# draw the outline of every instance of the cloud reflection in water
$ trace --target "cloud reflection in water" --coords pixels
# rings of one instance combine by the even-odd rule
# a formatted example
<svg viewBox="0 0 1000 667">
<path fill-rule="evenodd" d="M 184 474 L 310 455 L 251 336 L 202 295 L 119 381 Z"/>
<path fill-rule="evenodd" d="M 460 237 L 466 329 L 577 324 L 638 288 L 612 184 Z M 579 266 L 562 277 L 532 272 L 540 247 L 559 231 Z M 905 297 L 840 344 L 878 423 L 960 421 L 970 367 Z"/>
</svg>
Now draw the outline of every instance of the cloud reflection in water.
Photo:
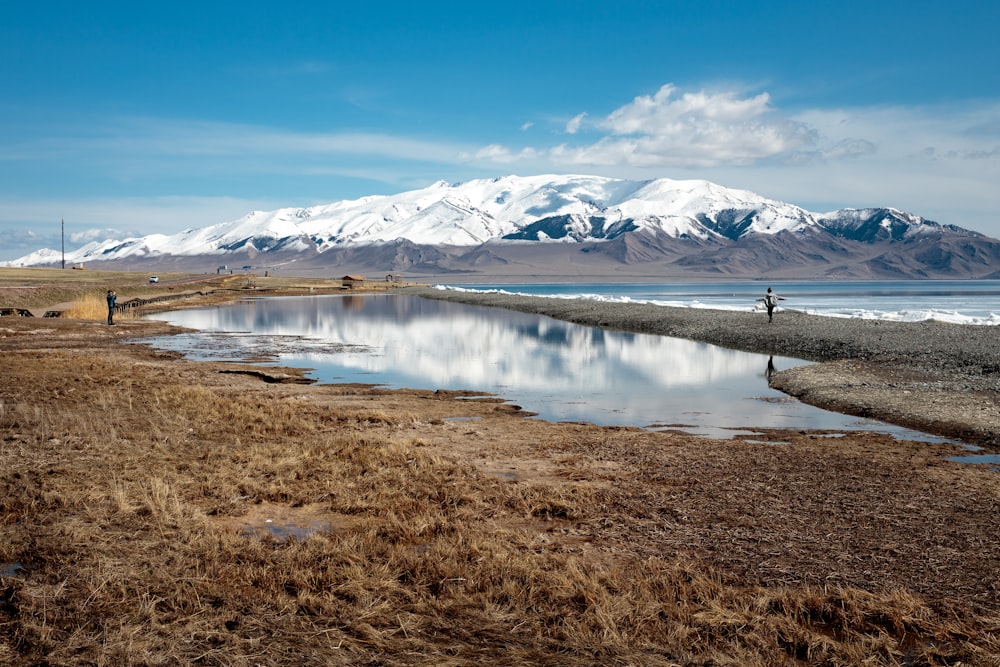
<svg viewBox="0 0 1000 667">
<path fill-rule="evenodd" d="M 730 437 L 725 428 L 772 427 L 875 430 L 916 437 L 911 431 L 812 408 L 767 387 L 768 357 L 675 338 L 604 330 L 517 312 L 391 294 L 261 298 L 223 306 L 158 314 L 158 319 L 207 332 L 244 332 L 233 338 L 233 355 L 239 357 L 241 340 L 265 335 L 268 340 L 288 339 L 290 345 L 274 350 L 281 364 L 316 369 L 310 374 L 321 382 L 361 382 L 398 388 L 463 389 L 495 393 L 546 419 L 616 425 L 686 424 L 688 431 L 718 437 Z M 157 341 L 158 346 L 180 349 L 199 359 L 198 335 Z M 808 362 L 776 356 L 771 361 L 778 371 Z"/>
</svg>

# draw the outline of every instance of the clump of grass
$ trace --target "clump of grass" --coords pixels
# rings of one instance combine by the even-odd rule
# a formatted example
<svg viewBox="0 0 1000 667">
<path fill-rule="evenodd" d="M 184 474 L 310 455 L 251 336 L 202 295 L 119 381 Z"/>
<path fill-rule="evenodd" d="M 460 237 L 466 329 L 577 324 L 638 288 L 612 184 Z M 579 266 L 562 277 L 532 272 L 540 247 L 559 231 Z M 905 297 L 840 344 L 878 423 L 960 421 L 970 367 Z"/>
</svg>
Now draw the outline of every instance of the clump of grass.
<svg viewBox="0 0 1000 667">
<path fill-rule="evenodd" d="M 70 317 L 76 319 L 86 319 L 91 320 L 106 319 L 108 312 L 106 301 L 102 301 L 100 296 L 93 294 L 89 294 L 78 298 L 72 302 L 68 308 L 63 313 L 63 317 Z"/>
<path fill-rule="evenodd" d="M 63 313 L 63 317 L 90 320 L 107 320 L 108 310 L 105 291 L 100 293 L 89 293 L 75 299 Z M 115 319 L 133 319 L 137 316 L 131 309 L 115 312 Z"/>
</svg>

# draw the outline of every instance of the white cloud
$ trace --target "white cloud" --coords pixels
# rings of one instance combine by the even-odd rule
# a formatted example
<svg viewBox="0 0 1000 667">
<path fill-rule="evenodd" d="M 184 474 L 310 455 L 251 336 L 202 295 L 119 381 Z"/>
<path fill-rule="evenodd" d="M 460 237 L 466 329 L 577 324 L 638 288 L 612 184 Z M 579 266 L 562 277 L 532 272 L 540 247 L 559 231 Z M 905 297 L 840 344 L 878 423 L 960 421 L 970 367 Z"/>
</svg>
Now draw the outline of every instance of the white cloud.
<svg viewBox="0 0 1000 667">
<path fill-rule="evenodd" d="M 520 156 L 534 160 L 546 157 L 551 167 L 622 167 L 701 169 L 779 163 L 795 165 L 871 157 L 910 159 L 917 155 L 942 160 L 994 160 L 1000 152 L 1000 105 L 986 104 L 934 108 L 864 107 L 849 109 L 813 109 L 789 113 L 774 107 L 767 92 L 749 96 L 736 91 L 682 92 L 669 83 L 652 95 L 639 96 L 597 121 L 589 121 L 587 112 L 579 113 L 564 125 L 566 133 L 577 136 L 583 127 L 600 132 L 601 136 L 548 146 L 516 148 L 495 144 L 472 154 L 480 158 L 508 163 Z"/>
<path fill-rule="evenodd" d="M 546 155 L 554 166 L 584 167 L 589 166 L 677 167 L 684 168 L 737 164 L 744 165 L 812 148 L 818 138 L 808 126 L 784 116 L 772 107 L 767 92 L 746 98 L 733 91 L 681 93 L 668 83 L 651 96 L 640 96 L 597 121 L 589 121 L 587 111 L 578 114 L 565 124 L 565 133 L 578 135 L 584 125 L 605 135 L 590 143 L 565 144 L 521 154 Z M 494 148 L 481 156 L 502 155 L 505 162 L 519 151 L 512 150 L 500 151 Z"/>
<path fill-rule="evenodd" d="M 515 155 L 506 147 L 496 144 L 491 144 L 480 149 L 470 156 L 470 158 L 483 159 L 500 163 L 508 163 L 517 159 Z"/>
<path fill-rule="evenodd" d="M 576 165 L 597 164 L 625 164 L 643 166 L 703 167 L 724 164 L 747 164 L 813 145 L 815 137 L 806 126 L 784 117 L 774 110 L 766 93 L 747 98 L 732 92 L 711 93 L 704 91 L 680 94 L 672 84 L 661 86 L 655 95 L 637 97 L 630 103 L 615 110 L 595 126 L 608 134 L 595 143 L 573 148 L 564 146 L 554 153 L 554 159 Z"/>
<path fill-rule="evenodd" d="M 511 163 L 528 161 L 537 159 L 538 156 L 535 150 L 531 148 L 525 148 L 515 153 L 509 149 L 501 145 L 494 144 L 486 146 L 471 154 L 464 154 L 463 157 L 467 160 L 485 160 L 496 163 L 510 164 Z"/>
<path fill-rule="evenodd" d="M 82 245 L 94 241 L 100 241 L 108 239 L 122 239 L 138 235 L 136 231 L 130 231 L 114 228 L 89 228 L 84 230 L 70 233 L 69 240 L 74 245 Z"/>
<path fill-rule="evenodd" d="M 580 113 L 575 116 L 566 124 L 565 131 L 569 134 L 576 134 L 579 130 L 581 125 L 586 117 L 587 113 Z"/>
<path fill-rule="evenodd" d="M 769 95 L 765 92 L 748 99 L 738 99 L 735 92 L 724 92 L 712 94 L 702 91 L 695 93 L 683 93 L 679 98 L 675 96 L 677 89 L 671 84 L 665 84 L 652 96 L 638 96 L 629 104 L 617 109 L 609 115 L 602 125 L 614 134 L 651 134 L 672 133 L 678 124 L 705 125 L 732 125 L 739 126 L 756 121 L 772 111 Z"/>
</svg>

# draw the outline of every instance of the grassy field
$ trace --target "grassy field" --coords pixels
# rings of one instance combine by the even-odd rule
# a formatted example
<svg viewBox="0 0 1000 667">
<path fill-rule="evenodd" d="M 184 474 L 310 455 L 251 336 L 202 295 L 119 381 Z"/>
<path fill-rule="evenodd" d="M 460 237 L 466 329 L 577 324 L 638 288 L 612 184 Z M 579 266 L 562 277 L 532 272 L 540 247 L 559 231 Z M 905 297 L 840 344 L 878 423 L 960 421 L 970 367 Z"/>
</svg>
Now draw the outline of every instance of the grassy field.
<svg viewBox="0 0 1000 667">
<path fill-rule="evenodd" d="M 150 284 L 148 273 L 38 268 L 0 268 L 0 308 L 21 308 L 33 310 L 39 315 L 49 308 L 64 309 L 71 305 L 77 309 L 74 316 L 103 320 L 106 316 L 105 296 L 109 288 L 117 292 L 119 305 L 133 299 L 149 299 L 172 295 L 179 296 L 200 297 L 200 302 L 234 298 L 234 294 L 277 294 L 338 293 L 348 288 L 341 279 L 305 278 L 290 276 L 263 276 L 243 274 L 158 274 L 159 282 Z M 352 288 L 367 291 L 381 291 L 399 288 L 408 284 L 374 280 L 361 283 Z M 87 315 L 83 309 L 94 311 Z"/>
<path fill-rule="evenodd" d="M 264 369 L 239 363 L 191 362 L 141 344 L 142 337 L 167 333 L 166 324 L 134 319 L 109 328 L 95 318 L 0 318 L 0 665 L 1000 665 L 1000 493 L 995 472 L 946 460 L 954 445 L 898 442 L 881 435 L 770 431 L 752 438 L 721 441 L 676 433 L 539 422 L 496 399 L 419 389 L 391 391 L 365 386 L 312 386 L 294 369 Z M 10 276 L 0 269 L 0 284 L 19 291 L 32 309 L 111 287 L 125 297 L 151 291 L 143 275 L 117 274 L 81 280 L 71 273 Z M 338 282 L 260 285 L 255 288 L 340 290 Z M 214 299 L 245 289 L 223 280 Z"/>
</svg>

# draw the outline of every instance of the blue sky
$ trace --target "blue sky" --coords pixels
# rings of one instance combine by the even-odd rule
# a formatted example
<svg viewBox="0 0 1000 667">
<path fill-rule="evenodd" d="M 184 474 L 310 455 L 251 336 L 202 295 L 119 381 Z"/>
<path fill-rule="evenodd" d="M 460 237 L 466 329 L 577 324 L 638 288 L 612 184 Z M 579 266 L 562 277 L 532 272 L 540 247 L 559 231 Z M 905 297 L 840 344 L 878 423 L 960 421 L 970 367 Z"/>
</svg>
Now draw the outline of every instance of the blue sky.
<svg viewBox="0 0 1000 667">
<path fill-rule="evenodd" d="M 68 249 L 90 239 L 176 232 L 235 219 L 252 210 L 304 206 L 506 174 L 576 173 L 625 178 L 705 179 L 822 212 L 844 207 L 890 206 L 1000 238 L 1000 4 L 992 0 L 791 2 L 568 1 L 319 3 L 315 2 L 178 2 L 164 3 L 85 2 L 5 3 L 0 8 L 0 261 L 59 244 L 63 218 Z"/>
</svg>

